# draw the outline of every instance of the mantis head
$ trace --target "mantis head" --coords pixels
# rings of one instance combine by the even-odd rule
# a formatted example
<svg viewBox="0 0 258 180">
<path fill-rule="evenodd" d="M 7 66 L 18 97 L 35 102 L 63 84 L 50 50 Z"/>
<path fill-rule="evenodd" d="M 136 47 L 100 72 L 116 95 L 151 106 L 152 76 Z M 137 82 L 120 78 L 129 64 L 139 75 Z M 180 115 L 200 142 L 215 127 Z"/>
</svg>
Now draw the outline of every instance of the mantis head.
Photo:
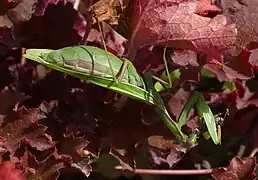
<svg viewBox="0 0 258 180">
<path fill-rule="evenodd" d="M 28 49 L 24 55 L 22 55 L 26 58 L 40 63 L 41 62 L 43 61 L 42 56 L 42 55 L 47 54 L 55 50 L 47 49 Z"/>
</svg>

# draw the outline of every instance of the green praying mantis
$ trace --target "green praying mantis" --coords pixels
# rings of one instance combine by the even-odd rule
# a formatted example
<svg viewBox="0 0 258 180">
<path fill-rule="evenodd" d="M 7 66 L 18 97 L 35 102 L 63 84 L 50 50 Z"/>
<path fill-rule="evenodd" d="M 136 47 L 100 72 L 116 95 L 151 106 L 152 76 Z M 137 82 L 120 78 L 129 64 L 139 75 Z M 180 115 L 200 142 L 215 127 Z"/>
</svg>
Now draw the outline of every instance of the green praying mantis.
<svg viewBox="0 0 258 180">
<path fill-rule="evenodd" d="M 216 130 L 216 125 L 214 117 L 209 107 L 199 92 L 194 92 L 184 107 L 178 121 L 173 121 L 170 116 L 161 97 L 155 88 L 154 89 L 152 74 L 147 73 L 142 77 L 137 71 L 131 61 L 127 60 L 123 61 L 114 55 L 106 51 L 96 47 L 83 45 L 77 45 L 56 50 L 44 49 L 28 49 L 24 55 L 25 58 L 35 61 L 45 66 L 72 76 L 106 88 L 134 99 L 139 100 L 149 105 L 154 106 L 160 117 L 168 128 L 180 142 L 185 142 L 196 143 L 197 136 L 195 134 L 187 135 L 180 130 L 184 124 L 191 109 L 197 103 L 197 110 L 200 118 L 202 118 L 205 122 L 210 135 L 215 144 L 221 143 L 217 135 Z"/>
</svg>

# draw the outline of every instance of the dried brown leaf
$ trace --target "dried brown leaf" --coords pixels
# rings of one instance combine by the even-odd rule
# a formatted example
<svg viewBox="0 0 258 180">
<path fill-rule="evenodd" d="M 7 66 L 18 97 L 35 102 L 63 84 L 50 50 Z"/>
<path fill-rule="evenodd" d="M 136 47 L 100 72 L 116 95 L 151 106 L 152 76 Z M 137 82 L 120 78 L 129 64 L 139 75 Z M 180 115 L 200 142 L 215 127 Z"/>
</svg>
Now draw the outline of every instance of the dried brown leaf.
<svg viewBox="0 0 258 180">
<path fill-rule="evenodd" d="M 123 46 L 127 41 L 127 40 L 113 29 L 110 25 L 105 22 L 102 22 L 102 31 L 104 35 L 104 39 L 106 43 L 107 49 L 110 52 L 120 57 L 124 54 L 125 50 L 125 47 Z M 87 38 L 87 42 L 88 42 L 99 45 L 101 44 L 101 33 L 98 31 L 92 28 Z"/>
<path fill-rule="evenodd" d="M 120 15 L 125 9 L 129 2 L 129 0 L 101 0 L 90 6 L 89 10 L 92 14 L 94 18 L 92 23 L 96 23 L 96 21 L 106 21 L 113 25 L 117 25 L 120 17 Z"/>
<path fill-rule="evenodd" d="M 178 143 L 175 139 L 167 137 L 155 135 L 154 136 L 150 136 L 148 137 L 149 153 L 156 165 L 161 165 L 159 164 L 165 163 L 169 165 L 169 167 L 172 167 L 177 164 L 186 153 L 188 151 L 193 147 L 191 144 L 185 143 Z"/>
</svg>

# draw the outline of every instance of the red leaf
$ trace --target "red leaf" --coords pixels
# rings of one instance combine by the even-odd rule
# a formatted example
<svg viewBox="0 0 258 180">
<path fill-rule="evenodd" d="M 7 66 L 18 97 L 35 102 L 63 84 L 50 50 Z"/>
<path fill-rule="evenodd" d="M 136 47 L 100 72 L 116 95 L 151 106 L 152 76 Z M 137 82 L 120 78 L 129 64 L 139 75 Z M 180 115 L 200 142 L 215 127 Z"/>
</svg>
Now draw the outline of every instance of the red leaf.
<svg viewBox="0 0 258 180">
<path fill-rule="evenodd" d="M 11 21 L 14 24 L 18 24 L 30 20 L 35 10 L 35 6 L 37 2 L 37 0 L 20 0 L 16 7 L 13 8 L 8 10 L 7 15 L 7 16 Z"/>
<path fill-rule="evenodd" d="M 223 14 L 227 17 L 229 22 L 231 23 L 235 23 L 238 32 L 237 35 L 237 42 L 236 46 L 241 48 L 244 47 L 248 46 L 251 42 L 254 42 L 258 40 L 257 16 L 257 12 L 256 9 L 258 8 L 258 4 L 254 1 L 237 0 L 227 0 L 222 2 L 221 5 L 223 10 Z M 236 54 L 238 50 L 236 48 Z"/>
<path fill-rule="evenodd" d="M 241 82 L 243 83 L 236 83 L 237 91 L 238 96 L 236 96 L 235 101 L 237 109 L 242 109 L 252 105 L 258 107 L 258 103 L 257 90 L 255 90 L 257 89 L 251 90 L 251 85 L 246 82 Z M 253 79 L 254 81 L 256 80 L 254 79 Z M 255 87 L 256 88 L 256 84 Z"/>
<path fill-rule="evenodd" d="M 211 12 L 217 12 L 221 11 L 221 9 L 217 7 L 218 6 L 212 4 L 211 0 L 199 0 L 198 5 L 196 12 L 198 14 L 202 15 L 206 15 Z"/>
<path fill-rule="evenodd" d="M 0 179 L 3 180 L 24 180 L 24 177 L 22 175 L 22 171 L 17 169 L 16 170 L 15 164 L 9 161 L 5 162 L 1 164 L 0 165 Z"/>
<path fill-rule="evenodd" d="M 145 47 L 139 50 L 137 54 L 135 59 L 134 64 L 136 66 L 137 70 L 141 72 L 148 71 L 151 69 L 152 72 L 156 72 L 162 70 L 160 69 L 164 69 L 164 65 L 162 65 L 163 61 L 162 59 L 163 53 L 163 48 L 162 48 L 155 46 L 153 47 Z"/>
<path fill-rule="evenodd" d="M 56 148 L 55 158 L 60 159 L 67 160 L 70 164 L 71 162 L 71 166 L 76 168 L 78 169 L 88 177 L 90 174 L 91 167 L 88 164 L 88 160 L 90 160 L 86 157 L 83 157 L 83 153 L 87 150 L 84 151 L 83 149 L 90 143 L 82 137 L 75 138 L 73 134 L 72 133 L 67 136 L 68 137 L 63 137 L 63 139 L 60 139 L 60 141 Z"/>
<path fill-rule="evenodd" d="M 29 151 L 25 151 L 24 155 L 21 160 L 22 160 L 23 165 L 28 166 L 24 168 L 28 169 L 25 175 L 27 180 L 42 179 L 57 179 L 60 173 L 59 174 L 59 170 L 65 167 L 65 162 L 62 160 L 55 159 L 55 158 L 53 155 L 41 162 L 38 162 L 35 156 L 30 153 Z"/>
<path fill-rule="evenodd" d="M 80 43 L 85 33 L 85 28 L 87 23 L 81 15 L 77 11 L 73 9 L 73 4 L 66 1 L 55 1 L 55 3 L 50 3 L 54 1 L 41 1 L 45 3 L 43 3 L 42 7 L 37 3 L 38 8 L 35 13 L 30 20 L 24 23 L 15 26 L 14 30 L 15 32 L 14 34 L 16 38 L 21 40 L 22 45 L 26 47 L 41 48 L 50 48 L 54 49 L 72 45 Z"/>
<path fill-rule="evenodd" d="M 171 56 L 172 61 L 176 64 L 180 65 L 181 66 L 185 66 L 189 64 L 193 66 L 199 66 L 197 58 L 197 53 L 192 51 L 186 50 L 175 50 Z"/>
<path fill-rule="evenodd" d="M 169 47 L 180 48 L 201 52 L 202 52 L 220 60 L 222 51 L 228 51 L 229 49 L 234 43 L 236 39 L 236 30 L 233 25 L 226 25 L 227 20 L 224 15 L 219 15 L 211 19 L 207 17 L 203 17 L 196 14 L 196 12 L 198 5 L 198 1 L 190 0 L 171 0 L 167 1 L 139 0 L 134 3 L 133 28 L 133 35 L 131 41 L 135 43 L 130 45 L 136 49 L 143 46 L 156 44 L 161 45 L 168 45 Z"/>
<path fill-rule="evenodd" d="M 215 180 L 229 180 L 227 179 L 236 180 L 251 180 L 255 179 L 254 170 L 256 163 L 256 159 L 254 158 L 245 158 L 241 159 L 237 157 L 236 157 L 232 159 L 228 168 L 218 168 L 213 170 L 212 175 Z"/>
<path fill-rule="evenodd" d="M 0 114 L 5 115 L 7 112 L 8 111 L 14 108 L 14 106 L 16 103 L 20 103 L 29 97 L 27 96 L 25 96 L 25 94 L 18 91 L 13 91 L 6 87 L 0 93 L 0 100 L 2 103 L 0 105 Z"/>
<path fill-rule="evenodd" d="M 173 97 L 169 100 L 168 104 L 169 108 L 169 110 L 176 118 L 177 119 L 178 119 L 183 108 L 187 101 L 190 96 L 190 93 L 181 88 L 177 93 L 173 95 Z"/>
<path fill-rule="evenodd" d="M 104 37 L 106 44 L 107 47 L 110 52 L 120 57 L 124 54 L 125 49 L 124 44 L 125 44 L 127 40 L 119 34 L 108 24 L 103 21 L 102 24 Z M 87 42 L 92 42 L 98 46 L 100 46 L 101 42 L 101 33 L 98 31 L 92 28 L 87 38 Z"/>
<path fill-rule="evenodd" d="M 241 80 L 246 80 L 251 78 L 254 77 L 254 74 L 252 66 L 249 61 L 250 52 L 247 50 L 243 50 L 241 54 L 239 56 L 235 57 L 228 58 L 224 60 L 224 63 L 220 63 L 220 62 L 214 59 L 211 62 L 211 64 L 208 64 L 204 65 L 204 68 L 216 74 L 219 81 L 224 81 L 240 79 Z"/>
<path fill-rule="evenodd" d="M 190 81 L 195 82 L 200 80 L 200 74 L 201 66 L 187 66 L 185 67 L 180 69 L 180 73 L 181 73 L 180 79 L 176 84 L 175 86 L 179 85 L 179 86 L 186 82 L 186 81 Z"/>
<path fill-rule="evenodd" d="M 10 21 L 4 21 L 4 22 L 0 19 L 1 26 L 2 25 L 5 27 L 1 27 L 0 25 L 0 43 L 4 44 L 5 46 L 9 46 L 14 47 L 12 46 L 17 46 L 17 42 L 14 40 L 10 29 L 8 28 L 12 27 L 12 24 L 10 24 Z"/>
<path fill-rule="evenodd" d="M 170 168 L 176 165 L 189 150 L 194 147 L 194 146 L 188 143 L 175 143 L 174 139 L 172 139 L 168 137 L 164 136 L 166 137 L 155 135 L 153 136 L 149 136 L 148 139 L 148 146 L 149 152 L 155 164 L 160 165 L 163 163 L 164 163 L 168 164 Z"/>
<path fill-rule="evenodd" d="M 250 108 L 237 111 L 232 118 L 227 120 L 225 128 L 225 131 L 233 136 L 247 136 L 246 132 L 247 133 L 253 125 L 253 121 L 254 121 L 258 114 L 258 108 L 255 107 L 251 108 Z"/>
<path fill-rule="evenodd" d="M 40 16 L 44 15 L 46 8 L 50 5 L 56 5 L 60 2 L 62 1 L 59 0 L 41 0 L 37 2 L 36 10 L 35 15 Z M 73 0 L 65 0 L 64 4 L 65 3 L 69 3 L 74 4 L 75 1 Z"/>
<path fill-rule="evenodd" d="M 4 14 L 10 9 L 15 7 L 21 0 L 1 0 L 0 3 L 0 15 Z"/>
<path fill-rule="evenodd" d="M 89 143 L 89 142 L 82 137 L 76 139 L 72 133 L 67 136 L 68 137 L 63 137 L 63 139 L 60 139 L 60 143 L 58 144 L 56 148 L 57 148 L 57 152 L 56 152 L 60 159 L 63 156 L 71 156 L 71 157 L 73 161 L 77 161 L 81 159 L 81 157 L 78 153 L 78 152 L 86 147 Z"/>
<path fill-rule="evenodd" d="M 250 51 L 251 53 L 249 59 L 250 62 L 257 71 L 258 67 L 258 49 L 254 49 Z"/>
<path fill-rule="evenodd" d="M 4 119 L 1 128 L 0 133 L 0 137 L 4 138 L 5 142 L 3 146 L 7 148 L 8 152 L 9 151 L 12 155 L 20 145 L 21 141 L 28 142 L 30 145 L 38 150 L 45 150 L 51 148 L 49 147 L 53 147 L 54 143 L 48 135 L 44 134 L 46 127 L 42 125 L 37 124 L 37 121 L 45 117 L 39 110 L 40 109 L 30 109 L 28 110 L 23 107 L 19 109 L 18 108 L 18 112 L 12 112 L 14 113 L 10 115 L 8 114 Z"/>
<path fill-rule="evenodd" d="M 45 132 L 47 129 L 47 127 L 42 125 L 34 124 L 32 124 L 27 130 L 28 132 L 25 137 L 22 141 L 24 144 L 28 144 L 32 147 L 40 151 L 43 151 L 48 149 L 54 146 L 56 144 L 52 141 L 52 137 L 45 133 Z"/>
</svg>

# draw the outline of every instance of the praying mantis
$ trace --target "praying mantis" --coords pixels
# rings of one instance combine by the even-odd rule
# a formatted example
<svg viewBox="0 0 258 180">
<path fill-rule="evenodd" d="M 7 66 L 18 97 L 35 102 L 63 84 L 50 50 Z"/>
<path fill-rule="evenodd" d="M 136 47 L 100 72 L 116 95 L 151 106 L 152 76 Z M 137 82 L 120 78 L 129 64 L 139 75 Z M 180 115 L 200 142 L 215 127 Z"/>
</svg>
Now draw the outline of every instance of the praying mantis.
<svg viewBox="0 0 258 180">
<path fill-rule="evenodd" d="M 161 116 L 165 123 L 174 134 L 180 141 L 186 141 L 187 137 L 179 128 L 177 124 L 171 119 L 167 111 L 161 98 L 151 85 L 151 80 L 150 75 L 146 75 L 146 79 L 148 79 L 148 83 L 145 83 L 143 79 L 137 72 L 135 68 L 132 63 L 128 61 L 126 67 L 122 66 L 124 62 L 112 54 L 107 52 L 103 50 L 92 46 L 87 46 L 81 45 L 79 46 L 69 47 L 63 48 L 59 50 L 39 49 L 31 49 L 27 50 L 24 57 L 28 59 L 33 60 L 43 65 L 48 67 L 62 72 L 89 82 L 109 89 L 132 98 L 139 100 L 150 105 L 154 105 Z M 124 70 L 123 74 L 121 77 L 119 82 L 115 81 L 116 77 L 113 76 L 113 73 L 116 74 L 118 75 L 123 68 Z M 109 67 L 109 60 L 112 64 L 112 68 L 113 72 Z"/>
<path fill-rule="evenodd" d="M 161 97 L 154 87 L 152 76 L 148 73 L 146 73 L 143 78 L 137 71 L 131 62 L 128 60 L 123 61 L 114 55 L 106 51 L 96 47 L 83 45 L 77 45 L 56 50 L 46 49 L 28 49 L 24 55 L 25 58 L 35 61 L 45 66 L 72 76 L 78 78 L 114 91 L 134 99 L 139 100 L 149 105 L 154 106 L 157 112 L 164 123 L 179 141 L 184 142 L 196 143 L 196 139 L 197 137 L 192 134 L 188 136 L 181 131 L 182 126 L 184 125 L 191 108 L 197 103 L 197 108 L 200 118 L 203 118 L 207 126 L 211 137 L 215 144 L 219 144 L 219 138 L 217 137 L 215 120 L 208 106 L 202 96 L 200 92 L 194 92 L 186 104 L 178 121 L 173 121 L 170 116 Z"/>
</svg>

